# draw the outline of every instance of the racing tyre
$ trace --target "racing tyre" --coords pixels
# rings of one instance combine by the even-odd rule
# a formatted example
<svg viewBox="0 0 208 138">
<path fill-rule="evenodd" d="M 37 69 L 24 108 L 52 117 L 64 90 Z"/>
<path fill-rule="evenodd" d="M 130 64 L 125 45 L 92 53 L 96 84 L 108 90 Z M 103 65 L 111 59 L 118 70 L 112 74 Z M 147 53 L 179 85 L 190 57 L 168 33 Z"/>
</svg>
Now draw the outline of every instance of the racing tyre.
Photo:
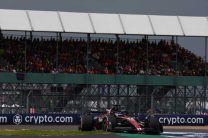
<svg viewBox="0 0 208 138">
<path fill-rule="evenodd" d="M 115 127 L 117 122 L 116 121 L 116 117 L 113 115 L 107 115 L 105 119 L 103 121 L 103 130 L 106 131 L 112 131 Z"/>
<path fill-rule="evenodd" d="M 158 135 L 161 133 L 161 129 L 163 131 L 162 125 L 160 124 L 158 119 L 156 117 L 152 116 L 149 118 L 149 121 L 148 128 L 145 129 L 145 133 L 147 134 L 151 134 Z"/>
<path fill-rule="evenodd" d="M 85 131 L 91 131 L 93 128 L 93 116 L 91 115 L 84 115 L 81 117 L 80 126 L 80 130 Z"/>
<path fill-rule="evenodd" d="M 164 132 L 163 131 L 163 126 L 160 122 L 159 124 L 160 128 L 160 133 Z"/>
</svg>

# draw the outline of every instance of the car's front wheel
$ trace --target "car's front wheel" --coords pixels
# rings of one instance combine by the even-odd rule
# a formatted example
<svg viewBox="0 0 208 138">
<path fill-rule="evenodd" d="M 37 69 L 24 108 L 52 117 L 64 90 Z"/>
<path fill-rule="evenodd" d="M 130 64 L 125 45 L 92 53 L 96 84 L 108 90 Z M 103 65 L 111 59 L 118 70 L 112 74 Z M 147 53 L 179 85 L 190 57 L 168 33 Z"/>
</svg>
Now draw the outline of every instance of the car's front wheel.
<svg viewBox="0 0 208 138">
<path fill-rule="evenodd" d="M 91 131 L 93 128 L 93 116 L 91 115 L 84 115 L 81 117 L 80 126 L 80 130 L 85 131 Z"/>
</svg>

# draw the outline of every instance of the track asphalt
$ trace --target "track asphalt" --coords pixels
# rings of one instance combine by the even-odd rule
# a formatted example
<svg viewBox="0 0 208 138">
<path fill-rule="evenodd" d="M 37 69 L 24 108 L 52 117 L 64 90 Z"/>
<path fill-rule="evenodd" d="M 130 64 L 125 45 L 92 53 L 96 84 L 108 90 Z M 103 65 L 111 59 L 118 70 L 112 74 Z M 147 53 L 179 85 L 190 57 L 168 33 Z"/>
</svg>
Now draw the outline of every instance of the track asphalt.
<svg viewBox="0 0 208 138">
<path fill-rule="evenodd" d="M 196 133 L 190 132 L 174 133 L 168 132 L 161 135 L 152 135 L 136 134 L 120 133 L 109 134 L 99 135 L 94 135 L 72 136 L 0 136 L 0 138 L 171 138 L 169 137 L 174 138 L 208 138 L 208 133 Z"/>
<path fill-rule="evenodd" d="M 165 127 L 164 129 L 164 133 L 163 133 L 160 135 L 154 136 L 156 135 L 151 135 L 135 134 L 121 133 L 117 133 L 101 135 L 91 135 L 71 136 L 0 136 L 0 138 L 123 138 L 166 138 L 170 137 L 175 138 L 208 138 L 208 126 L 204 126 L 204 127 L 180 127 L 175 127 L 169 128 L 171 127 Z M 35 130 L 76 130 L 79 128 L 76 126 L 62 125 L 56 126 L 58 125 L 49 125 L 51 126 L 45 125 L 0 125 L 0 131 L 3 130 L 32 130 L 30 129 Z"/>
</svg>

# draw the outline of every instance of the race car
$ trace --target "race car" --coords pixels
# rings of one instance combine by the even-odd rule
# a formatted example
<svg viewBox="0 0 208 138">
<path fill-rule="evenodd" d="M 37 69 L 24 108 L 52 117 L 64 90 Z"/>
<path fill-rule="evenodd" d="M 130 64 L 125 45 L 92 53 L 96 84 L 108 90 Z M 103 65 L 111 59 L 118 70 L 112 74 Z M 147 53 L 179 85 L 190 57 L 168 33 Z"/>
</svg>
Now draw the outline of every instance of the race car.
<svg viewBox="0 0 208 138">
<path fill-rule="evenodd" d="M 119 111 L 117 107 L 114 107 L 110 109 L 106 109 L 105 111 L 98 113 L 100 112 L 93 112 L 89 111 L 85 113 L 81 116 L 80 125 L 80 130 L 85 131 L 97 130 L 101 130 L 113 132 L 123 132 L 134 133 L 149 134 L 153 134 L 158 135 L 163 132 L 163 127 L 159 122 L 157 118 L 153 115 L 148 115 L 143 121 L 138 119 L 138 118 L 131 116 L 129 116 L 127 112 L 123 112 Z"/>
</svg>

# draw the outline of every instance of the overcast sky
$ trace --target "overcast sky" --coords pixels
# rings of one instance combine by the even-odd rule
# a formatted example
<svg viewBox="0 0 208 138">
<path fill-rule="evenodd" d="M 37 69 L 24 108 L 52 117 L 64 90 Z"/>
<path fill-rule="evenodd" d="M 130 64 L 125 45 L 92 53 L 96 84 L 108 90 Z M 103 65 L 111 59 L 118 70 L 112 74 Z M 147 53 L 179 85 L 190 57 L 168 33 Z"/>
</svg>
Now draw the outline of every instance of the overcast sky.
<svg viewBox="0 0 208 138">
<path fill-rule="evenodd" d="M 136 14 L 140 14 L 163 15 L 173 15 L 196 16 L 208 16 L 208 0 L 0 0 L 0 9 L 12 9 L 35 10 L 44 10 L 59 11 L 82 12 L 88 12 L 109 13 L 119 13 Z M 198 55 L 204 56 L 204 48 L 205 38 L 189 38 L 185 39 L 180 37 L 178 40 L 184 47 L 188 48 L 192 51 Z"/>
<path fill-rule="evenodd" d="M 114 13 L 125 13 L 144 14 L 148 14 L 171 15 L 179 15 L 202 16 L 208 16 L 208 0 L 0 0 L 0 8 L 5 9 L 20 9 L 43 10 L 61 11 L 82 12 L 93 12 Z"/>
</svg>

